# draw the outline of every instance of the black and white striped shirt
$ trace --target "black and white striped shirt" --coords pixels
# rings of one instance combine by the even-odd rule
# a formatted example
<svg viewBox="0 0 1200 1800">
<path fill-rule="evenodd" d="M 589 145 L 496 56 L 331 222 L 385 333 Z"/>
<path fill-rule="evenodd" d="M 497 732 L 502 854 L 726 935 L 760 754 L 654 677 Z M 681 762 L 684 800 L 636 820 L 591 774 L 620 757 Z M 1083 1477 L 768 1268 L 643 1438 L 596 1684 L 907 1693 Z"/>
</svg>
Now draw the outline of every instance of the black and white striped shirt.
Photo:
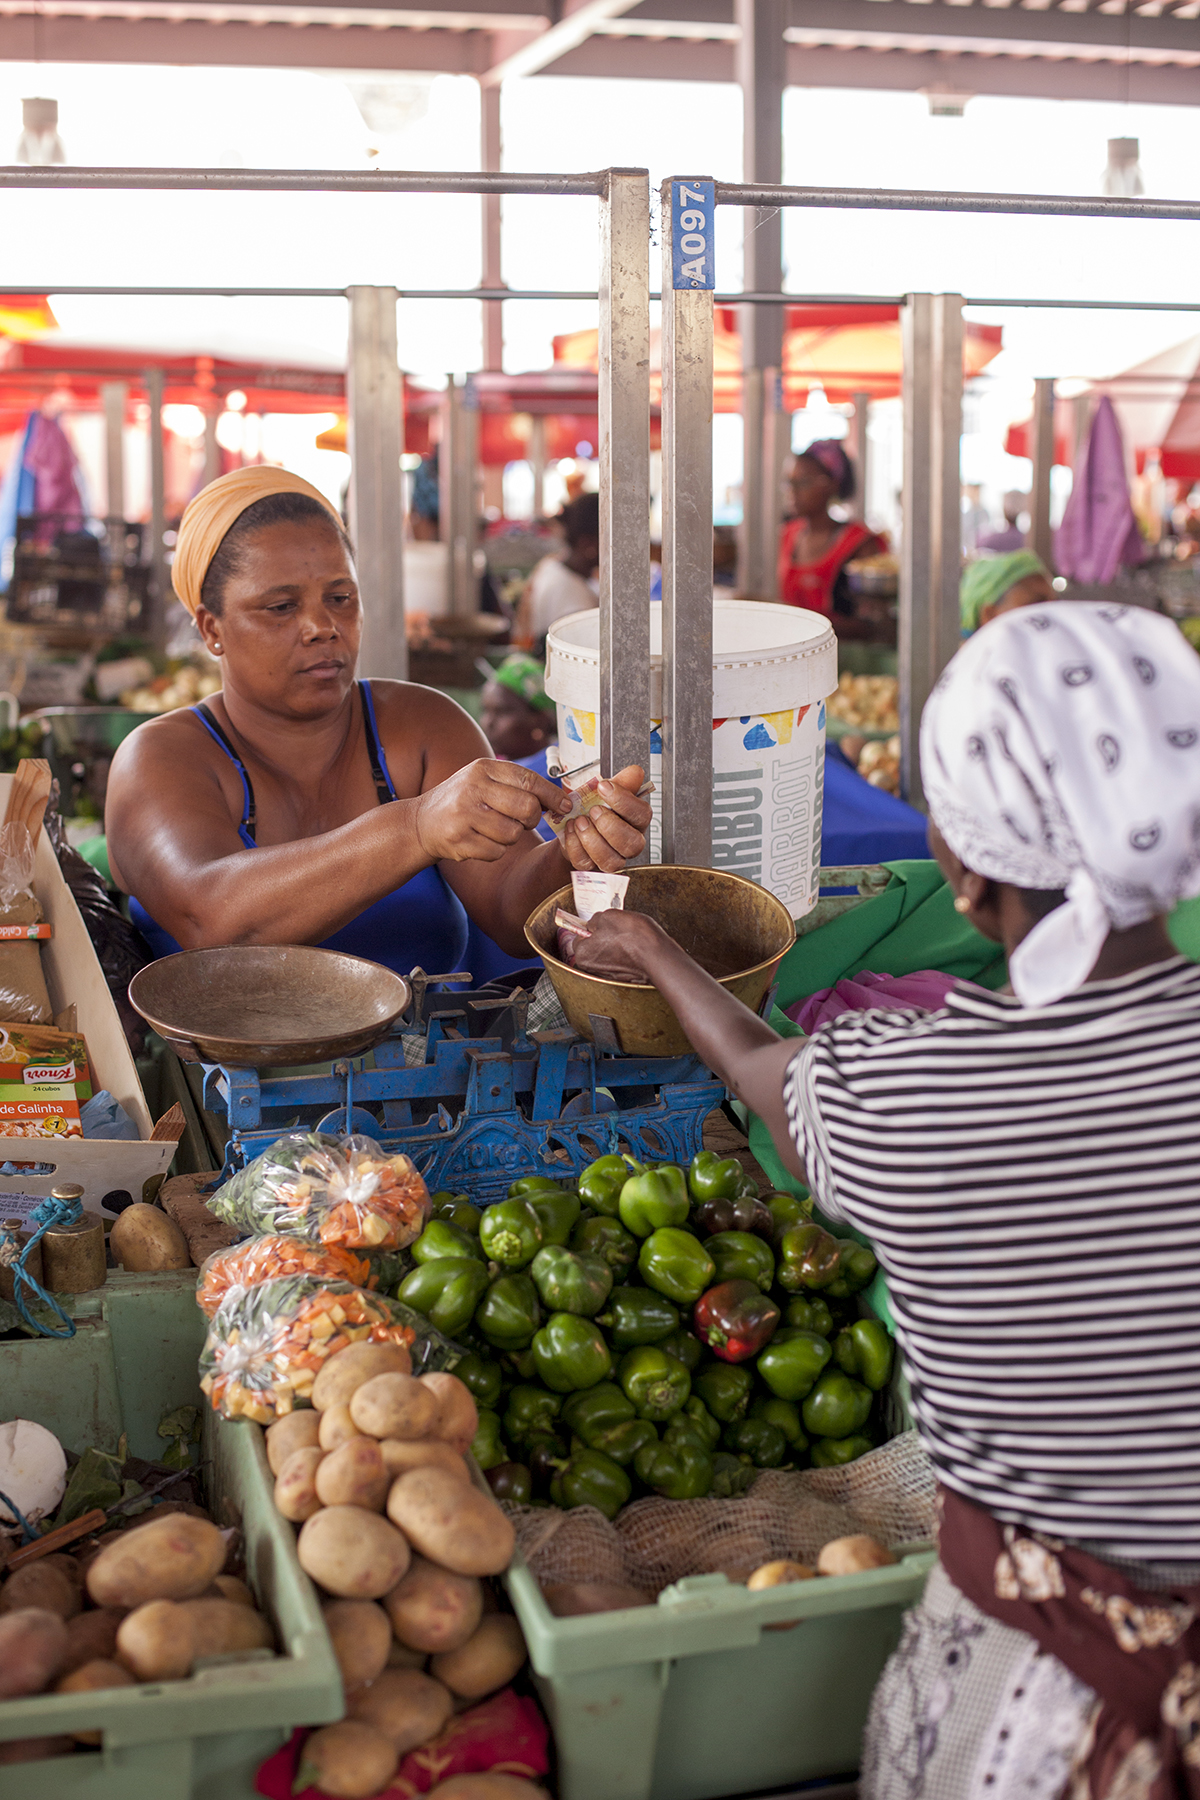
<svg viewBox="0 0 1200 1800">
<path fill-rule="evenodd" d="M 1052 1005 L 1029 1009 L 1013 998 L 958 986 L 937 1015 L 880 1011 L 843 1015 L 807 1041 L 790 1066 L 784 1090 L 792 1133 L 821 1211 L 852 1223 L 872 1241 L 886 1272 L 922 1437 L 943 1481 L 1003 1520 L 1095 1546 L 1103 1554 L 1152 1561 L 1200 1559 L 1200 966 L 1175 958 L 1117 979 L 1092 983 Z"/>
</svg>

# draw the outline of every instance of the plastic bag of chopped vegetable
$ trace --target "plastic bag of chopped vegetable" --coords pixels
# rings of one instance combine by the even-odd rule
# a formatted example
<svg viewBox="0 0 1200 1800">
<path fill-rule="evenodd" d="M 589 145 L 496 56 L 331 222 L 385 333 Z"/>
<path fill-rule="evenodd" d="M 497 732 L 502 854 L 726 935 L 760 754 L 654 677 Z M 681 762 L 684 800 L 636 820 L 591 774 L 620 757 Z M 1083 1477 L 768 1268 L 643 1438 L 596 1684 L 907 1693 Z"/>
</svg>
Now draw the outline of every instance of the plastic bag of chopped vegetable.
<svg viewBox="0 0 1200 1800">
<path fill-rule="evenodd" d="M 345 1282 L 293 1274 L 249 1287 L 231 1287 L 214 1313 L 200 1361 L 201 1386 L 216 1411 L 229 1418 L 247 1417 L 266 1425 L 309 1400 L 314 1380 L 328 1357 L 356 1342 L 389 1343 L 406 1346 L 415 1372 L 451 1370 L 462 1357 L 462 1350 L 404 1304 Z"/>
<path fill-rule="evenodd" d="M 299 1239 L 275 1234 L 248 1238 L 212 1253 L 201 1267 L 196 1293 L 197 1303 L 210 1319 L 232 1288 L 250 1287 L 296 1273 L 320 1279 L 348 1282 L 357 1287 L 372 1289 L 380 1285 L 370 1259 L 337 1245 L 314 1247 Z"/>
<path fill-rule="evenodd" d="M 416 1240 L 424 1228 L 430 1209 L 429 1192 L 411 1160 L 402 1154 L 388 1155 L 374 1139 L 364 1136 L 335 1137 L 312 1131 L 295 1131 L 284 1136 L 223 1185 L 206 1204 L 223 1221 L 246 1232 L 295 1236 L 310 1244 L 360 1250 L 399 1250 Z"/>
</svg>

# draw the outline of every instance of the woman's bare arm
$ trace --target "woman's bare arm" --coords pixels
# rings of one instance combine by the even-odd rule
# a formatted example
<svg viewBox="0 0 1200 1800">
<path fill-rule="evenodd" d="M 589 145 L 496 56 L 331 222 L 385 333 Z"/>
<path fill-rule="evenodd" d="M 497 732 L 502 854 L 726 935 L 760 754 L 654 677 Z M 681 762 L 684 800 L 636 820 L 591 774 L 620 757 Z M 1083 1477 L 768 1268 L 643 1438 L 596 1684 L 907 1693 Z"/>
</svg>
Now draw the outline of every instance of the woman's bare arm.
<svg viewBox="0 0 1200 1800">
<path fill-rule="evenodd" d="M 762 1119 L 786 1168 L 802 1182 L 807 1178 L 789 1131 L 783 1092 L 785 1073 L 799 1046 L 792 1040 L 784 1039 L 709 976 L 674 940 L 645 914 L 609 910 L 589 921 L 590 938 L 579 940 L 575 963 L 578 970 L 618 980 L 653 983 L 669 1002 L 695 1051 L 735 1096 Z"/>
<path fill-rule="evenodd" d="M 240 843 L 220 765 L 201 725 L 188 714 L 153 722 L 131 735 L 119 749 L 110 775 L 105 819 L 114 876 L 185 949 L 215 944 L 320 942 L 430 864 L 473 858 L 493 865 L 525 842 L 544 807 L 565 805 L 559 790 L 529 771 L 480 756 L 473 731 L 465 737 L 455 765 L 452 720 L 438 759 L 453 766 L 418 796 L 373 809 L 333 830 L 286 844 L 249 849 Z"/>
</svg>

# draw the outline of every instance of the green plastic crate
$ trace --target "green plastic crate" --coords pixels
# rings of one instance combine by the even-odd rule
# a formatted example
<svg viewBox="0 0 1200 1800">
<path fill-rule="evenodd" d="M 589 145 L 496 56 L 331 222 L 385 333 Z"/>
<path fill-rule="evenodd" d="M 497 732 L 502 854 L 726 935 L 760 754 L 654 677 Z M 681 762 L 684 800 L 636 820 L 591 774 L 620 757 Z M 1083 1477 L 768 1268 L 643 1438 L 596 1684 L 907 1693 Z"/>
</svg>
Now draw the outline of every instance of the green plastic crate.
<svg viewBox="0 0 1200 1800">
<path fill-rule="evenodd" d="M 885 1663 L 899 1641 L 903 1611 L 920 1596 L 935 1554 L 921 1549 L 890 1568 L 752 1592 L 716 1573 L 690 1577 L 663 1591 L 655 1606 L 578 1618 L 555 1618 L 529 1568 L 518 1558 L 505 1580 L 526 1638 L 538 1690 L 551 1722 L 557 1747 L 560 1800 L 688 1800 L 773 1789 L 856 1770 L 870 1697 Z"/>
<path fill-rule="evenodd" d="M 111 1449 L 125 1430 L 133 1455 L 158 1458 L 166 1447 L 156 1430 L 163 1412 L 185 1404 L 205 1405 L 205 1448 L 214 1516 L 244 1529 L 248 1580 L 274 1625 L 283 1654 L 272 1659 L 208 1667 L 184 1682 L 145 1685 L 86 1697 L 45 1695 L 0 1703 L 0 1740 L 62 1734 L 74 1728 L 102 1728 L 105 1737 L 100 1751 L 0 1767 L 0 1800 L 251 1800 L 256 1767 L 285 1741 L 294 1726 L 340 1719 L 344 1709 L 340 1677 L 312 1585 L 298 1566 L 293 1529 L 275 1510 L 262 1430 L 253 1423 L 213 1421 L 198 1389 L 197 1360 L 204 1332 L 193 1271 L 153 1275 L 110 1274 L 105 1288 L 76 1300 L 74 1339 L 0 1343 L 2 1417 L 30 1417 L 53 1429 L 71 1451 L 94 1443 Z"/>
</svg>

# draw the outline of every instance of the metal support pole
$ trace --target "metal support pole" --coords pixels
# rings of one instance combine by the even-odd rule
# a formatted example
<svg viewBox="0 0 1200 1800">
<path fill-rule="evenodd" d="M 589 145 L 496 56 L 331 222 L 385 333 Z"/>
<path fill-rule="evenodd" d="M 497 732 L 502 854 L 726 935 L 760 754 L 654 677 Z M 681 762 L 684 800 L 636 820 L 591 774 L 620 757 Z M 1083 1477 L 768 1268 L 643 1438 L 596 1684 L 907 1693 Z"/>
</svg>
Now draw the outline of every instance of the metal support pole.
<svg viewBox="0 0 1200 1800">
<path fill-rule="evenodd" d="M 165 542 L 165 478 L 162 416 L 164 373 L 160 367 L 146 370 L 144 378 L 149 408 L 148 427 L 149 445 L 150 493 L 151 500 L 149 562 L 151 571 L 144 627 L 145 634 L 156 649 L 165 647 L 165 615 L 170 593 Z"/>
<path fill-rule="evenodd" d="M 937 676 L 953 654 L 959 638 L 960 516 L 959 448 L 961 433 L 962 347 L 962 297 L 957 295 L 911 294 L 902 311 L 904 442 L 903 520 L 899 626 L 899 681 L 902 791 L 913 804 L 920 804 L 919 731 L 921 712 Z"/>
<path fill-rule="evenodd" d="M 529 457 L 533 479 L 533 517 L 536 522 L 545 516 L 545 493 L 544 486 L 546 466 L 546 437 L 544 416 L 535 413 L 532 417 L 529 444 Z"/>
<path fill-rule="evenodd" d="M 400 459 L 403 449 L 403 416 L 396 329 L 396 289 L 389 287 L 357 286 L 349 288 L 350 316 L 348 375 L 348 443 L 352 466 L 349 509 L 351 534 L 355 544 L 363 617 L 359 668 L 362 675 L 404 679 L 408 676 L 403 589 L 403 498 Z"/>
<path fill-rule="evenodd" d="M 1050 521 L 1051 475 L 1054 457 L 1054 378 L 1037 378 L 1035 384 L 1032 430 L 1032 473 L 1030 546 L 1049 568 L 1053 568 L 1053 540 Z"/>
<path fill-rule="evenodd" d="M 961 459 L 963 364 L 963 298 L 957 294 L 938 294 L 933 301 L 934 392 L 933 397 L 934 508 L 932 522 L 937 575 L 932 593 L 933 611 L 929 689 L 952 658 L 961 642 L 959 591 L 961 582 Z"/>
<path fill-rule="evenodd" d="M 478 612 L 478 586 L 473 569 L 477 522 L 476 467 L 478 414 L 469 380 L 449 377 L 443 401 L 442 432 L 439 454 L 439 492 L 440 536 L 448 546 L 449 611 L 454 615 L 465 616 Z"/>
<path fill-rule="evenodd" d="M 782 379 L 778 367 L 745 367 L 743 371 L 743 518 L 739 533 L 738 591 L 741 598 L 772 601 L 777 599 L 777 565 L 782 516 L 783 465 L 790 446 L 789 420 L 782 407 Z"/>
<path fill-rule="evenodd" d="M 869 423 L 870 394 L 856 391 L 852 396 L 853 411 L 852 426 L 852 453 L 855 465 L 856 485 L 855 494 L 852 504 L 852 517 L 865 522 L 870 468 Z"/>
<path fill-rule="evenodd" d="M 204 480 L 206 484 L 220 476 L 220 449 L 217 438 L 218 411 L 214 408 L 205 413 L 204 424 Z"/>
<path fill-rule="evenodd" d="M 488 290 L 502 287 L 501 197 L 494 193 L 485 195 L 481 199 L 482 229 L 482 286 Z M 488 172 L 499 172 L 502 157 L 501 118 L 500 113 L 501 85 L 480 85 L 481 121 L 481 168 Z M 483 341 L 483 369 L 496 371 L 503 369 L 503 302 L 486 300 L 482 305 Z"/>
<path fill-rule="evenodd" d="M 712 850 L 712 663 L 713 625 L 712 532 L 712 417 L 713 329 L 711 261 L 713 211 L 710 182 L 665 181 L 662 191 L 662 706 L 662 855 L 663 863 L 710 867 Z M 704 254 L 692 252 L 698 237 L 708 245 Z M 681 272 L 689 268 L 699 272 L 700 280 Z M 681 256 L 674 254 L 678 234 Z"/>
<path fill-rule="evenodd" d="M 649 307 L 649 190 L 646 170 L 612 170 L 600 211 L 600 296 L 598 409 L 600 474 L 599 514 L 600 754 L 602 773 L 608 776 L 633 763 L 650 773 Z"/>
<path fill-rule="evenodd" d="M 125 382 L 107 382 L 100 385 L 105 424 L 105 462 L 106 514 L 109 519 L 125 520 L 124 449 L 124 427 L 128 388 Z"/>
<path fill-rule="evenodd" d="M 774 599 L 781 514 L 779 487 L 783 420 L 780 373 L 783 357 L 784 307 L 744 305 L 739 310 L 743 373 L 743 520 L 739 536 L 738 590 L 747 598 Z M 743 99 L 743 180 L 772 186 L 782 181 L 782 103 L 785 80 L 787 0 L 735 0 L 734 13 L 740 33 L 735 52 L 735 68 Z M 777 207 L 744 210 L 743 288 L 750 292 L 776 292 L 782 289 L 781 215 Z"/>
</svg>

